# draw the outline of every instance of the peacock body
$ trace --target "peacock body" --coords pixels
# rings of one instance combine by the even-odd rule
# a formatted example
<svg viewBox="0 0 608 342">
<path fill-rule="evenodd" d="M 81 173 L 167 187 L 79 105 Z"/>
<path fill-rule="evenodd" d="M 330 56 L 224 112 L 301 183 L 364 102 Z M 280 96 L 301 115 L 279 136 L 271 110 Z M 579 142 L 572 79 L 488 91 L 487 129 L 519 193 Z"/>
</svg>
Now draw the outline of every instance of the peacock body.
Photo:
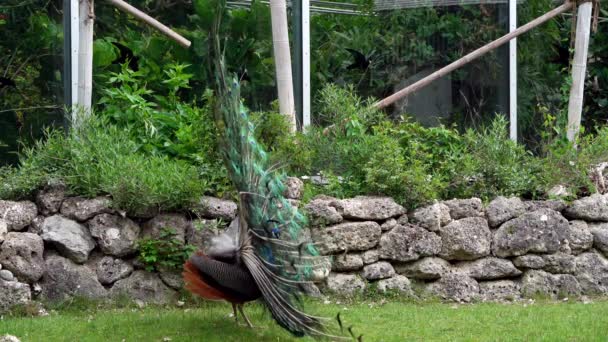
<svg viewBox="0 0 608 342">
<path fill-rule="evenodd" d="M 306 238 L 303 228 L 306 224 L 306 217 L 282 195 L 285 191 L 284 176 L 270 166 L 268 155 L 254 137 L 254 126 L 248 117 L 247 110 L 241 101 L 239 83 L 236 78 L 227 76 L 226 70 L 217 35 L 221 15 L 217 15 L 212 40 L 214 44 L 216 89 L 215 117 L 218 128 L 221 133 L 220 143 L 224 160 L 230 177 L 238 193 L 239 215 L 229 230 L 212 241 L 211 247 L 206 252 L 198 251 L 184 265 L 184 277 L 187 290 L 210 300 L 226 300 L 232 303 L 235 315 L 237 307 L 248 323 L 241 304 L 260 298 L 278 324 L 296 336 L 310 335 L 315 336 L 325 335 L 322 319 L 307 314 L 299 308 L 299 296 L 306 285 L 327 275 L 330 267 L 328 259 L 318 255 L 313 243 Z M 220 12 L 223 4 L 219 4 Z"/>
</svg>

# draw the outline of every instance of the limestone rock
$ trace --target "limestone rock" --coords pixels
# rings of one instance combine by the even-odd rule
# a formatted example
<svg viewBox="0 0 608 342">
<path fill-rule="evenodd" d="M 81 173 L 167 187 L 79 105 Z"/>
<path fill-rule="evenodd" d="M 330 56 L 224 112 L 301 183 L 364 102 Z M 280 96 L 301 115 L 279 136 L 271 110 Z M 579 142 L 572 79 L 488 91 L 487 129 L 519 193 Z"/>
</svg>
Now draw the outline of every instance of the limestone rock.
<svg viewBox="0 0 608 342">
<path fill-rule="evenodd" d="M 540 269 L 545 267 L 545 261 L 543 257 L 539 255 L 530 254 L 526 255 L 519 256 L 513 259 L 513 262 L 516 267 L 534 269 Z"/>
<path fill-rule="evenodd" d="M 431 231 L 439 231 L 441 227 L 442 227 L 449 223 L 451 219 L 450 216 L 450 208 L 446 205 L 442 203 L 435 203 L 435 204 L 428 206 L 416 209 L 410 216 L 412 222 L 418 224 L 418 225 Z"/>
<path fill-rule="evenodd" d="M 602 194 L 595 194 L 588 197 L 582 198 L 574 201 L 565 211 L 567 217 L 575 219 L 580 219 L 588 221 L 599 221 L 608 222 L 608 194 L 600 195 Z"/>
<path fill-rule="evenodd" d="M 367 265 L 363 268 L 362 276 L 368 280 L 375 280 L 389 278 L 395 275 L 395 271 L 392 265 L 385 261 L 381 261 L 373 264 Z"/>
<path fill-rule="evenodd" d="M 550 209 L 541 209 L 536 211 L 527 213 L 509 221 L 502 225 L 496 232 L 494 236 L 493 253 L 497 256 L 502 257 L 523 255 L 530 252 L 537 253 L 555 253 L 560 247 L 561 243 L 565 240 L 569 226 L 568 221 L 557 212 Z"/>
<path fill-rule="evenodd" d="M 543 270 L 551 273 L 560 274 L 571 274 L 575 272 L 576 267 L 576 263 L 575 256 L 568 254 L 560 253 L 553 254 L 543 255 L 543 259 L 545 263 Z"/>
<path fill-rule="evenodd" d="M 173 213 L 171 214 L 161 214 L 144 223 L 142 226 L 142 237 L 145 238 L 157 239 L 161 238 L 162 233 L 165 228 L 175 232 L 174 238 L 183 243 L 185 242 L 185 236 L 190 224 L 185 215 L 181 214 Z"/>
<path fill-rule="evenodd" d="M 485 257 L 487 258 L 478 259 L 474 261 L 465 262 L 461 262 L 455 265 L 454 271 L 465 274 L 476 280 L 489 280 L 512 277 L 518 276 L 522 274 L 522 272 L 516 268 L 511 261 L 493 257 Z"/>
<path fill-rule="evenodd" d="M 380 280 L 376 283 L 377 285 L 377 290 L 382 293 L 389 291 L 393 291 L 410 296 L 414 296 L 414 293 L 412 289 L 410 280 L 406 277 L 401 275 L 396 275 L 390 278 Z"/>
<path fill-rule="evenodd" d="M 334 273 L 330 273 L 327 279 L 327 288 L 334 293 L 342 295 L 351 295 L 362 292 L 366 289 L 366 284 L 359 276 L 352 274 Z"/>
<path fill-rule="evenodd" d="M 409 261 L 416 260 L 424 256 L 435 256 L 441 249 L 441 238 L 436 234 L 418 226 L 408 224 L 405 226 L 398 226 L 389 232 L 381 236 L 378 250 L 381 259 L 386 259 L 398 261 Z"/>
<path fill-rule="evenodd" d="M 579 282 L 584 293 L 587 294 L 599 294 L 603 295 L 608 294 L 608 260 L 598 252 L 587 252 L 576 257 L 576 268 L 575 275 Z"/>
<path fill-rule="evenodd" d="M 136 252 L 136 244 L 141 230 L 139 226 L 129 218 L 107 214 L 100 214 L 91 219 L 88 224 L 91 234 L 97 241 L 101 249 L 105 254 L 120 257 L 126 256 Z"/>
<path fill-rule="evenodd" d="M 304 208 L 311 222 L 311 225 L 316 227 L 330 225 L 342 222 L 343 218 L 339 212 L 334 204 L 336 199 L 329 197 L 319 196 L 307 204 Z"/>
<path fill-rule="evenodd" d="M 526 211 L 526 207 L 519 197 L 504 198 L 502 195 L 491 201 L 486 210 L 486 215 L 488 219 L 488 222 L 491 227 L 496 227 L 505 222 L 522 214 Z"/>
<path fill-rule="evenodd" d="M 400 216 L 395 220 L 397 221 L 397 225 L 403 225 L 403 226 L 409 223 L 409 219 L 407 214 L 404 214 Z M 394 228 L 393 226 L 391 229 Z"/>
<path fill-rule="evenodd" d="M 346 251 L 364 251 L 372 248 L 376 246 L 380 238 L 381 232 L 380 226 L 375 222 L 369 221 L 367 222 L 356 222 L 344 223 L 329 227 L 316 229 L 312 231 L 313 238 L 320 253 L 326 255 Z"/>
<path fill-rule="evenodd" d="M 477 198 L 473 198 L 469 199 L 455 199 L 442 202 L 449 207 L 450 211 L 450 217 L 454 220 L 458 220 L 463 218 L 472 217 L 483 217 L 483 205 L 481 199 Z"/>
<path fill-rule="evenodd" d="M 38 210 L 35 204 L 30 201 L 23 201 L 17 202 L 0 200 L 0 219 L 3 219 L 7 225 L 8 231 L 20 231 L 27 227 L 38 214 Z"/>
<path fill-rule="evenodd" d="M 72 197 L 70 198 L 66 198 L 62 203 L 60 211 L 63 216 L 75 220 L 83 222 L 99 214 L 113 212 L 110 208 L 111 204 L 111 200 L 106 197 L 99 197 L 91 199 L 87 199 L 78 197 Z"/>
<path fill-rule="evenodd" d="M 26 284 L 13 281 L 13 282 L 0 281 L 0 314 L 5 313 L 13 307 L 19 305 L 24 305 L 30 302 L 31 296 L 30 287 Z"/>
<path fill-rule="evenodd" d="M 484 301 L 512 301 L 517 300 L 521 298 L 521 285 L 517 282 L 509 280 L 498 280 L 496 281 L 487 281 L 479 283 L 481 298 Z"/>
<path fill-rule="evenodd" d="M 41 236 L 44 241 L 53 244 L 61 254 L 78 263 L 83 263 L 88 259 L 89 253 L 95 248 L 95 243 L 88 229 L 84 226 L 74 221 L 65 218 L 59 215 L 54 215 L 45 219 L 42 226 L 42 232 Z"/>
<path fill-rule="evenodd" d="M 472 260 L 486 256 L 490 254 L 492 235 L 489 229 L 487 222 L 484 218 L 476 217 L 470 217 L 451 222 L 440 230 L 440 234 L 442 242 L 442 248 L 440 254 L 444 259 L 451 260 Z"/>
<path fill-rule="evenodd" d="M 381 226 L 381 230 L 384 232 L 392 230 L 392 229 L 398 225 L 397 220 L 392 218 L 383 223 Z"/>
<path fill-rule="evenodd" d="M 112 257 L 110 256 L 106 256 L 99 260 L 97 264 L 96 271 L 97 277 L 100 283 L 105 285 L 109 285 L 121 279 L 128 277 L 133 271 L 133 266 L 129 263 L 121 259 Z"/>
<path fill-rule="evenodd" d="M 563 297 L 576 296 L 581 294 L 581 286 L 575 277 L 569 274 L 552 274 L 539 270 L 531 270 L 526 271 L 522 279 L 522 294 L 524 297 L 547 296 L 554 299 Z"/>
<path fill-rule="evenodd" d="M 592 233 L 589 228 L 588 224 L 585 221 L 575 220 L 569 222 L 568 230 L 566 235 L 568 244 L 573 254 L 579 254 L 590 249 L 593 245 L 594 237 Z"/>
<path fill-rule="evenodd" d="M 335 256 L 332 267 L 332 271 L 354 271 L 358 270 L 362 268 L 364 264 L 362 259 L 359 254 L 341 254 Z"/>
<path fill-rule="evenodd" d="M 589 225 L 589 230 L 593 237 L 593 247 L 594 247 L 604 253 L 604 255 L 608 255 L 608 223 L 593 223 Z"/>
<path fill-rule="evenodd" d="M 236 203 L 232 201 L 215 198 L 216 197 L 203 196 L 200 201 L 193 209 L 197 214 L 205 218 L 212 219 L 221 219 L 227 221 L 231 221 L 236 217 L 238 208 Z"/>
<path fill-rule="evenodd" d="M 130 298 L 136 300 L 140 300 L 147 303 L 162 304 L 166 304 L 171 302 L 176 299 L 177 293 L 162 282 L 162 281 L 157 274 L 143 271 L 135 271 L 130 277 L 117 281 L 111 289 L 110 294 L 113 297 L 122 295 L 126 295 Z"/>
<path fill-rule="evenodd" d="M 283 182 L 286 188 L 283 194 L 287 199 L 297 199 L 295 200 L 301 199 L 303 193 L 304 185 L 303 181 L 296 177 L 289 177 Z"/>
<path fill-rule="evenodd" d="M 159 273 L 159 277 L 163 282 L 165 284 L 169 287 L 175 290 L 180 290 L 184 288 L 184 282 L 180 271 L 171 269 L 161 269 Z"/>
<path fill-rule="evenodd" d="M 41 214 L 45 216 L 49 216 L 57 213 L 60 209 L 63 202 L 65 198 L 65 186 L 56 186 L 54 187 L 50 187 L 41 191 L 37 193 L 36 198 L 36 202 L 40 210 Z"/>
<path fill-rule="evenodd" d="M 98 280 L 95 272 L 85 265 L 78 265 L 70 260 L 60 256 L 52 254 L 48 256 L 45 261 L 46 267 L 45 273 L 40 284 L 42 288 L 41 296 L 48 300 L 57 300 L 61 301 L 73 297 L 81 297 L 97 299 L 106 297 L 107 292 Z"/>
<path fill-rule="evenodd" d="M 439 279 L 451 269 L 450 263 L 443 259 L 435 257 L 428 257 L 409 263 L 395 266 L 397 273 L 405 275 L 410 278 L 425 280 L 432 280 Z"/>
<path fill-rule="evenodd" d="M 4 241 L 6 236 L 8 233 L 8 225 L 6 221 L 2 219 L 0 219 L 0 244 Z"/>
<path fill-rule="evenodd" d="M 30 225 L 27 232 L 39 235 L 42 234 L 42 228 L 44 221 L 47 217 L 40 215 L 38 215 L 30 224 Z"/>
<path fill-rule="evenodd" d="M 362 253 L 361 256 L 364 265 L 366 265 L 371 264 L 378 261 L 379 259 L 379 252 L 376 250 L 369 250 Z"/>
<path fill-rule="evenodd" d="M 5 281 L 10 282 L 15 281 L 15 278 L 12 272 L 6 269 L 2 269 L 4 270 L 0 270 L 0 281 Z"/>
<path fill-rule="evenodd" d="M 561 212 L 567 207 L 567 203 L 562 200 L 534 200 L 530 201 L 523 202 L 526 207 L 526 211 L 534 211 L 545 208 L 555 210 L 553 211 Z"/>
<path fill-rule="evenodd" d="M 470 302 L 479 298 L 480 294 L 480 290 L 479 285 L 476 280 L 465 275 L 456 273 L 448 274 L 437 281 L 427 285 L 426 290 L 431 293 L 436 295 L 446 300 L 461 302 Z"/>
<path fill-rule="evenodd" d="M 349 199 L 345 199 L 336 201 L 338 210 L 344 218 L 348 219 L 367 220 L 383 220 L 399 216 L 405 213 L 405 208 L 398 204 L 391 197 L 380 197 L 359 196 Z"/>
<path fill-rule="evenodd" d="M 0 342 L 22 342 L 17 337 L 13 335 L 7 335 L 9 334 L 1 336 L 0 337 Z"/>
<path fill-rule="evenodd" d="M 29 233 L 23 233 L 11 232 L 6 235 L 4 243 L 0 247 L 0 262 L 6 270 L 11 271 L 20 281 L 30 283 L 35 282 L 41 278 L 44 272 L 44 264 L 43 257 L 44 245 L 42 239 L 37 235 Z"/>
<path fill-rule="evenodd" d="M 191 222 L 188 226 L 186 232 L 186 243 L 195 246 L 199 250 L 206 250 L 210 245 L 211 239 L 219 235 L 223 231 L 220 226 L 220 222 L 215 219 L 199 219 Z"/>
<path fill-rule="evenodd" d="M 564 185 L 563 184 L 559 184 L 554 186 L 547 191 L 546 192 L 546 196 L 552 198 L 569 198 L 574 196 L 572 192 Z"/>
</svg>

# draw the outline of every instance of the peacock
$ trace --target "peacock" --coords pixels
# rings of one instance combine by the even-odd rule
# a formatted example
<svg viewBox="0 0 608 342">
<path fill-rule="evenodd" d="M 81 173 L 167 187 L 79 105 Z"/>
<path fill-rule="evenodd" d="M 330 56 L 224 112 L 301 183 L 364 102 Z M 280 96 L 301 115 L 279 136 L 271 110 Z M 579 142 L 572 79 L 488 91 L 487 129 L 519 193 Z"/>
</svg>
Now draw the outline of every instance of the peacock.
<svg viewBox="0 0 608 342">
<path fill-rule="evenodd" d="M 241 100 L 238 80 L 233 77 L 228 77 L 218 36 L 221 14 L 225 5 L 220 3 L 211 32 L 214 57 L 215 81 L 215 118 L 220 133 L 220 144 L 228 173 L 238 193 L 239 214 L 228 230 L 212 240 L 211 245 L 206 251 L 198 251 L 185 262 L 183 275 L 186 288 L 192 293 L 211 300 L 225 300 L 231 303 L 236 322 L 239 312 L 249 327 L 253 326 L 243 310 L 244 303 L 260 299 L 279 325 L 297 337 L 307 336 L 333 336 L 326 333 L 327 319 L 310 315 L 302 311 L 300 295 L 309 283 L 327 277 L 330 267 L 328 258 L 319 255 L 313 243 L 304 236 L 303 228 L 307 222 L 305 216 L 282 195 L 285 189 L 284 179 L 275 166 L 270 166 L 269 157 L 254 137 L 254 127 Z M 338 323 L 343 327 L 338 314 Z"/>
</svg>

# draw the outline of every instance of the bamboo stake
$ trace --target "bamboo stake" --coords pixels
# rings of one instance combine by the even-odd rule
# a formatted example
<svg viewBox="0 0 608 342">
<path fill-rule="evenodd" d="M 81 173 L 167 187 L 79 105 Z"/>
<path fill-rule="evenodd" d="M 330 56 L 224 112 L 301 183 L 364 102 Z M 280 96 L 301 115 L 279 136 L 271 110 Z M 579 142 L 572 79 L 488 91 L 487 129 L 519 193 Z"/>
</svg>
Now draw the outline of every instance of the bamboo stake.
<svg viewBox="0 0 608 342">
<path fill-rule="evenodd" d="M 278 92 L 279 106 L 280 113 L 287 116 L 290 124 L 291 133 L 296 131 L 295 109 L 290 48 L 289 43 L 286 4 L 286 0 L 270 0 L 271 22 L 272 28 L 273 46 L 276 75 Z"/>
<path fill-rule="evenodd" d="M 93 42 L 94 12 L 94 0 L 80 0 L 80 20 L 79 27 L 80 31 L 79 38 L 78 65 L 79 69 L 78 76 L 78 104 L 84 109 L 85 115 L 90 112 L 91 107 L 92 87 L 93 51 Z"/>
<path fill-rule="evenodd" d="M 437 71 L 378 102 L 373 105 L 379 108 L 385 108 L 398 100 L 414 92 L 436 80 L 461 67 L 480 57 L 504 44 L 514 38 L 524 33 L 569 10 L 573 7 L 573 3 L 569 1 L 550 11 L 509 33 L 491 42 Z"/>
<path fill-rule="evenodd" d="M 140 20 L 153 27 L 168 37 L 172 39 L 182 46 L 188 48 L 191 46 L 191 42 L 168 27 L 141 11 L 122 0 L 106 0 L 120 9 L 130 14 L 136 18 Z"/>
<path fill-rule="evenodd" d="M 577 20 L 574 56 L 572 66 L 572 83 L 569 100 L 568 113 L 568 118 L 567 137 L 569 141 L 574 142 L 580 130 L 581 118 L 583 103 L 585 74 L 586 70 L 591 23 L 593 2 L 585 2 L 578 5 L 578 9 Z"/>
</svg>

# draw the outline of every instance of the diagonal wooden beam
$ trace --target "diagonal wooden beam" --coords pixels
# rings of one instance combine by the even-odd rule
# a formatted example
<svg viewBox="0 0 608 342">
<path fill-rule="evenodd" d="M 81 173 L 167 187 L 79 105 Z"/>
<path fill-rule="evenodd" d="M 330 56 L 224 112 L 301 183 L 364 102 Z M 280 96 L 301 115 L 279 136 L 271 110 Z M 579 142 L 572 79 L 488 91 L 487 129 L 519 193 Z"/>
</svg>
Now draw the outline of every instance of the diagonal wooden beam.
<svg viewBox="0 0 608 342">
<path fill-rule="evenodd" d="M 561 14 L 569 10 L 574 6 L 574 2 L 568 1 L 566 3 L 548 12 L 524 25 L 509 33 L 489 43 L 457 60 L 441 69 L 386 98 L 376 103 L 375 107 L 380 108 L 384 108 L 440 78 L 480 57 L 506 43 L 512 39 L 536 27 Z"/>
<path fill-rule="evenodd" d="M 106 0 L 110 3 L 121 10 L 131 15 L 156 29 L 182 46 L 188 49 L 191 45 L 191 42 L 171 29 L 150 16 L 129 4 L 122 0 Z"/>
</svg>

